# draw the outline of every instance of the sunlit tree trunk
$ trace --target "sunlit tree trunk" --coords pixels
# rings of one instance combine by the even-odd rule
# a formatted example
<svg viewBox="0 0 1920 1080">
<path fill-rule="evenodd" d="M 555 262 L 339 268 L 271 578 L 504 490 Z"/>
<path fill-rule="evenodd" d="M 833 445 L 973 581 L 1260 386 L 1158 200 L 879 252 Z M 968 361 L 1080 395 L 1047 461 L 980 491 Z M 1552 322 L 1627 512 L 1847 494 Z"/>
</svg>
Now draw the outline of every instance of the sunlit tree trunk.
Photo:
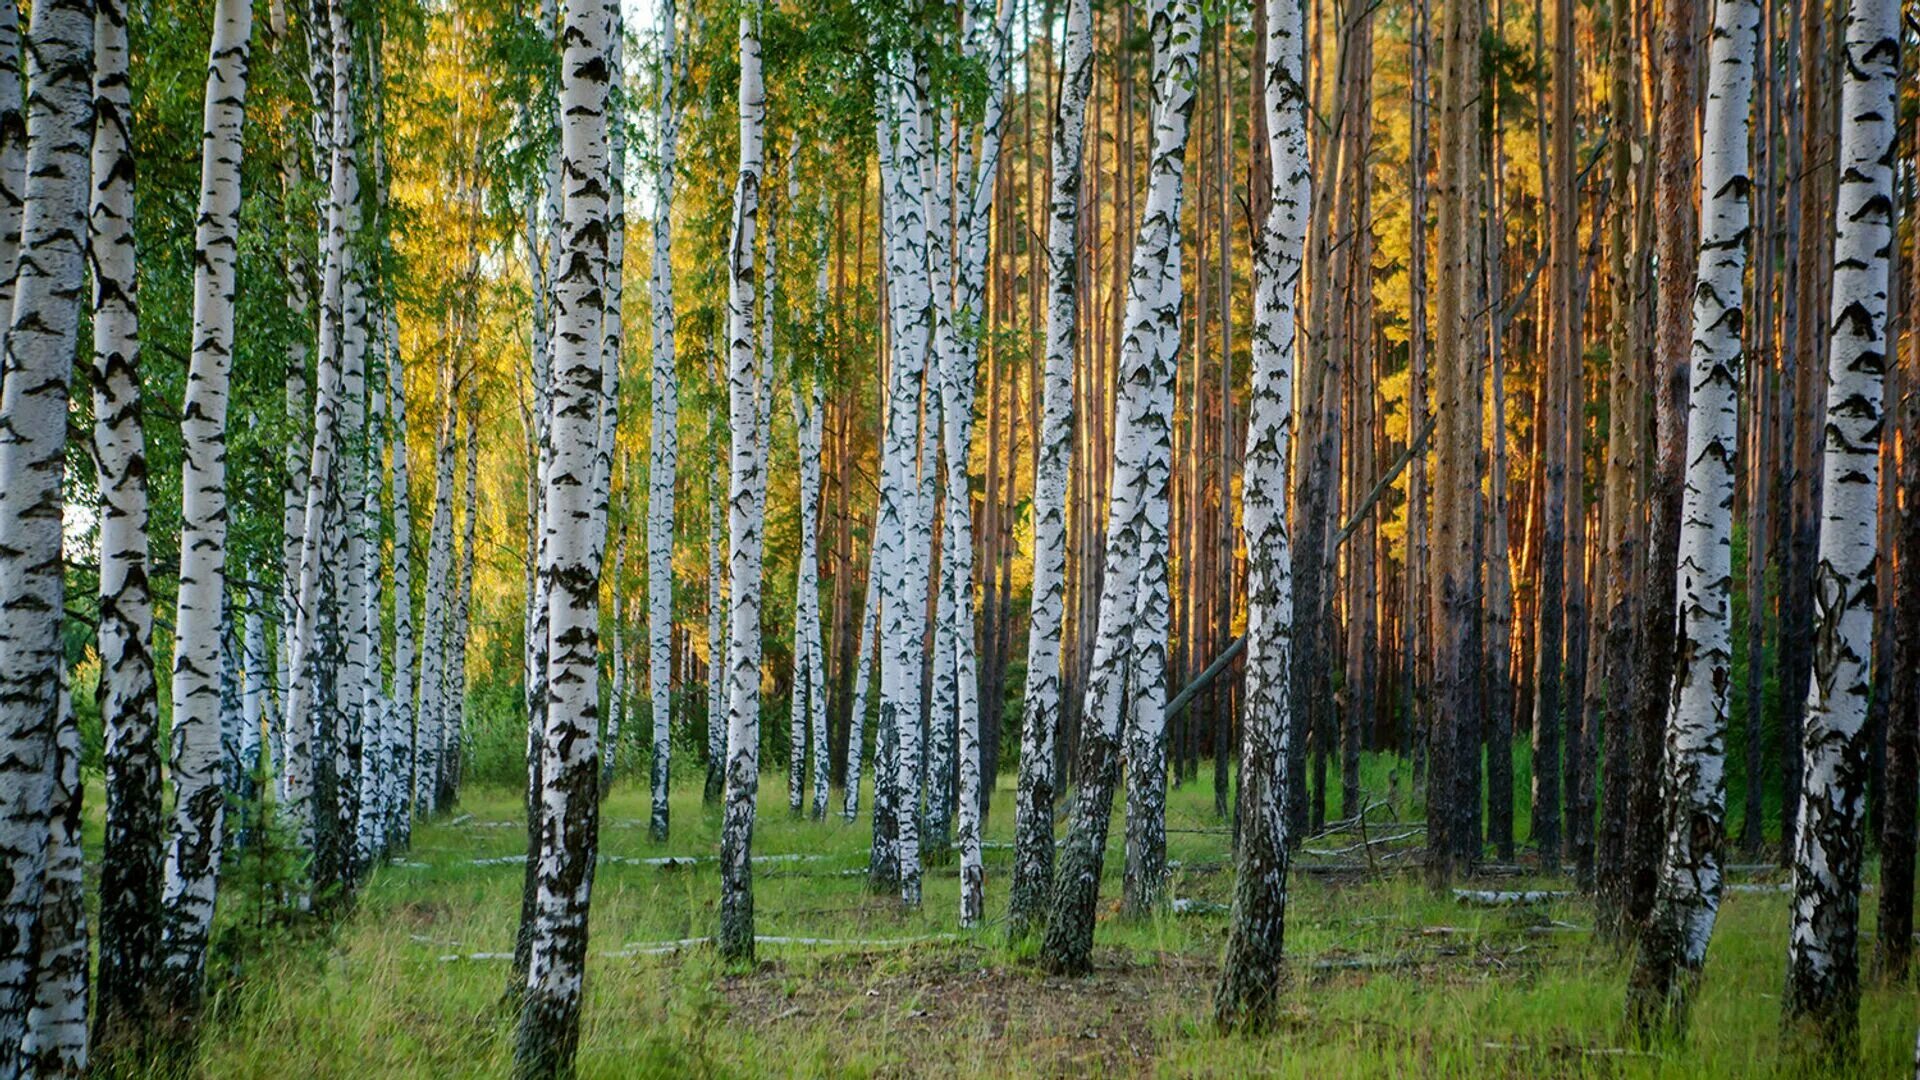
<svg viewBox="0 0 1920 1080">
<path fill-rule="evenodd" d="M 1052 133 L 1052 169 L 1049 195 L 1046 354 L 1043 388 L 1043 416 L 1036 446 L 1033 505 L 1034 553 L 1026 684 L 1022 710 L 1022 738 L 1016 796 L 1015 853 L 1010 887 L 1009 938 L 1025 937 L 1044 918 L 1054 861 L 1053 813 L 1058 780 L 1053 770 L 1062 709 L 1061 655 L 1066 583 L 1066 506 L 1073 445 L 1075 344 L 1079 302 L 1079 217 L 1086 107 L 1092 80 L 1092 39 L 1088 0 L 1068 0 L 1060 92 Z"/>
<path fill-rule="evenodd" d="M 116 0 L 100 0 L 94 13 L 94 116 L 89 234 L 93 277 L 93 449 L 100 495 L 99 554 L 99 703 L 104 740 L 106 814 L 102 846 L 95 1044 L 107 1051 L 138 1048 L 153 1021 L 151 996 L 157 964 L 161 910 L 161 768 L 158 749 L 158 701 L 153 654 L 153 611 L 148 576 L 148 490 L 141 394 L 134 211 L 135 166 L 130 143 L 131 112 L 126 11 Z M 4 28 L 18 15 L 0 3 L 0 65 L 17 55 L 17 30 L 10 49 Z M 17 71 L 11 93 L 0 75 L 0 106 L 18 97 Z"/>
<path fill-rule="evenodd" d="M 765 524 L 755 512 L 755 493 L 765 467 L 758 447 L 759 413 L 754 324 L 755 297 L 754 247 L 762 181 L 765 95 L 761 74 L 760 35 L 761 6 L 756 0 L 741 9 L 738 34 L 740 67 L 738 99 L 739 167 L 735 189 L 729 266 L 728 355 L 729 424 L 732 434 L 728 491 L 731 600 L 729 614 L 727 730 L 724 806 L 721 843 L 722 902 L 718 940 L 721 955 L 732 961 L 753 957 L 754 922 L 750 858 L 758 786 L 760 610 L 759 564 Z"/>
<path fill-rule="evenodd" d="M 812 742 L 815 767 L 813 817 L 824 815 L 826 792 L 819 775 L 827 757 L 816 727 L 824 729 L 825 685 L 820 630 L 818 563 L 818 521 L 821 485 L 822 395 L 817 382 L 808 390 L 798 379 L 792 389 L 791 410 L 796 432 L 799 473 L 798 507 L 800 527 L 795 590 L 794 660 L 789 781 L 789 810 L 796 814 L 802 809 L 807 772 L 807 747 Z"/>
<path fill-rule="evenodd" d="M 659 15 L 662 39 L 657 78 L 654 202 L 650 288 L 651 348 L 651 419 L 647 535 L 649 697 L 651 709 L 651 803 L 650 836 L 658 842 L 668 837 L 672 707 L 671 682 L 673 607 L 673 551 L 678 450 L 678 380 L 675 359 L 676 322 L 672 271 L 674 176 L 678 134 L 678 94 L 679 56 L 676 0 L 663 0 Z"/>
<path fill-rule="evenodd" d="M 1167 509 L 1174 356 L 1178 344 L 1182 288 L 1179 226 L 1185 151 L 1193 102 L 1201 16 L 1190 0 L 1155 5 L 1149 22 L 1154 46 L 1154 133 L 1148 195 L 1132 260 L 1121 351 L 1110 506 L 1097 636 L 1081 734 L 1079 778 L 1065 846 L 1042 946 L 1042 963 L 1057 973 L 1083 974 L 1090 969 L 1095 910 L 1123 734 L 1131 730 L 1130 751 L 1149 746 L 1164 756 L 1164 685 L 1167 643 Z M 1143 812 L 1164 827 L 1164 807 Z M 1130 822 L 1141 812 L 1129 807 Z"/>
<path fill-rule="evenodd" d="M 182 412 L 182 528 L 170 736 L 175 796 L 165 866 L 162 970 L 167 996 L 178 1023 L 191 1024 L 199 1009 L 209 932 L 214 912 L 225 801 L 222 779 L 220 686 L 227 529 L 225 428 L 233 341 L 243 119 L 252 13 L 246 0 L 223 0 L 216 7 L 205 94 L 203 154 L 195 246 L 192 351 Z"/>
<path fill-rule="evenodd" d="M 435 502 L 428 535 L 426 593 L 423 615 L 423 655 L 419 673 L 414 801 L 416 814 L 429 815 L 439 808 L 444 768 L 447 722 L 444 693 L 450 651 L 450 593 L 453 568 L 454 409 L 451 398 L 455 388 L 443 379 L 443 404 L 435 457 Z"/>
<path fill-rule="evenodd" d="M 1249 555 L 1246 708 L 1242 739 L 1241 829 L 1232 922 L 1214 1007 L 1221 1025 L 1260 1027 L 1271 1021 L 1282 981 L 1288 866 L 1286 763 L 1293 732 L 1289 698 L 1292 622 L 1288 506 L 1288 457 L 1292 431 L 1292 383 L 1296 344 L 1297 298 L 1311 194 L 1307 149 L 1301 8 L 1287 0 L 1268 0 L 1266 7 L 1264 102 L 1272 194 L 1257 245 L 1253 385 L 1242 492 L 1243 527 Z"/>
<path fill-rule="evenodd" d="M 1631 980 L 1630 1009 L 1643 1029 L 1667 1015 L 1683 1020 L 1686 999 L 1703 965 L 1721 894 L 1725 820 L 1725 739 L 1732 660 L 1731 547 L 1734 470 L 1738 456 L 1738 399 L 1742 368 L 1743 279 L 1750 222 L 1748 112 L 1751 99 L 1759 6 L 1751 0 L 1716 0 L 1711 46 L 1701 178 L 1702 216 L 1694 298 L 1686 479 L 1682 509 L 1675 617 L 1680 658 L 1669 697 L 1663 785 L 1668 824 L 1653 915 L 1643 936 Z"/>
<path fill-rule="evenodd" d="M 1899 9 L 1891 0 L 1849 0 L 1845 22 L 1831 304 L 1820 544 L 1814 592 L 1813 675 L 1808 693 L 1800 806 L 1795 843 L 1792 915 L 1785 1010 L 1790 1018 L 1817 1025 L 1830 1052 L 1853 1053 L 1858 1003 L 1858 911 L 1864 857 L 1868 687 L 1875 600 L 1882 381 L 1888 357 L 1889 254 L 1894 242 L 1893 172 Z"/>
<path fill-rule="evenodd" d="M 566 9 L 560 96 L 564 188 L 559 249 L 554 261 L 555 349 L 547 439 L 552 451 L 544 492 L 542 584 L 548 607 L 548 703 L 542 740 L 540 844 L 528 857 L 539 861 L 526 987 L 516 1040 L 515 1073 L 524 1076 L 569 1075 L 577 1048 L 598 823 L 598 688 L 599 552 L 605 520 L 596 516 L 594 474 L 604 390 L 603 332 L 609 207 L 608 96 L 613 14 L 605 0 L 582 0 Z"/>
</svg>

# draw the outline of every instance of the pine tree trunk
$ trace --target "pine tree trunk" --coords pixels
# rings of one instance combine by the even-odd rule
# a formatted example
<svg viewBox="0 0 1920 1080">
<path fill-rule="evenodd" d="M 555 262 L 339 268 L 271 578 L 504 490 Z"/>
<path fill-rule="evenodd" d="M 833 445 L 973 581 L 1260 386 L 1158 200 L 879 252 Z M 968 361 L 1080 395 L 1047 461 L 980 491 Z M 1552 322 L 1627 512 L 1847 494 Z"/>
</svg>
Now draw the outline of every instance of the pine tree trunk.
<svg viewBox="0 0 1920 1080">
<path fill-rule="evenodd" d="M 578 1042 L 594 864 L 597 846 L 599 549 L 604 545 L 604 518 L 596 514 L 595 467 L 599 452 L 605 368 L 601 340 L 605 318 L 609 205 L 608 97 L 613 14 L 605 0 L 584 0 L 566 9 L 559 103 L 564 185 L 553 289 L 555 345 L 547 436 L 551 466 L 545 477 L 541 582 L 548 610 L 547 708 L 540 753 L 542 791 L 539 846 L 527 856 L 539 867 L 526 985 L 516 1037 L 514 1073 L 521 1076 L 570 1075 Z"/>
<path fill-rule="evenodd" d="M 1897 437 L 1901 501 L 1894 524 L 1895 550 L 1888 553 L 1895 563 L 1894 627 L 1895 648 L 1887 723 L 1886 791 L 1880 830 L 1881 872 L 1877 936 L 1880 972 L 1892 978 L 1904 977 L 1912 965 L 1916 801 L 1920 801 L 1920 361 L 1911 347 L 1900 375 L 1900 408 Z"/>
<path fill-rule="evenodd" d="M 1163 755 L 1167 614 L 1167 507 L 1174 358 L 1179 340 L 1181 283 L 1179 222 L 1185 151 L 1195 93 L 1200 13 L 1188 0 L 1155 5 L 1149 24 L 1154 47 L 1154 134 L 1148 197 L 1132 259 L 1121 358 L 1120 394 L 1115 407 L 1115 450 L 1099 621 L 1079 751 L 1081 784 L 1076 790 L 1068 835 L 1041 950 L 1042 964 L 1055 973 L 1084 974 L 1090 970 L 1094 917 L 1127 708 L 1131 713 L 1134 748 L 1151 743 Z M 1164 806 L 1139 815 L 1164 827 Z"/>
<path fill-rule="evenodd" d="M 1739 446 L 1739 392 L 1742 369 L 1743 279 L 1750 222 L 1748 113 L 1751 100 L 1759 6 L 1751 0 L 1716 0 L 1701 175 L 1702 220 L 1693 308 L 1686 481 L 1682 511 L 1675 616 L 1679 657 L 1668 702 L 1662 800 L 1669 813 L 1655 905 L 1630 978 L 1629 1009 L 1635 1023 L 1644 1030 L 1667 1020 L 1684 1024 L 1687 1000 L 1704 962 L 1722 891 L 1725 826 L 1725 738 L 1732 664 L 1731 547 L 1733 494 Z"/>
<path fill-rule="evenodd" d="M 1075 348 L 1080 301 L 1078 243 L 1086 107 L 1092 80 L 1092 43 L 1088 0 L 1068 0 L 1060 90 L 1052 132 L 1049 204 L 1046 349 L 1042 422 L 1036 446 L 1033 498 L 1034 545 L 1026 684 L 1022 709 L 1022 738 L 1016 798 L 1015 853 L 1010 889 L 1009 938 L 1028 936 L 1043 918 L 1053 876 L 1055 795 L 1060 782 L 1053 769 L 1062 711 L 1061 669 L 1066 585 L 1066 506 L 1073 451 Z"/>
<path fill-rule="evenodd" d="M 165 864 L 161 963 L 166 994 L 177 1025 L 193 1025 L 200 1005 L 206 950 L 214 912 L 225 802 L 222 780 L 220 685 L 227 527 L 225 430 L 233 339 L 243 118 L 252 12 L 245 0 L 225 0 L 217 6 L 206 81 L 203 154 L 197 225 L 191 359 L 182 411 L 183 462 L 179 600 L 176 618 L 170 737 L 175 798 Z"/>
<path fill-rule="evenodd" d="M 94 280 L 93 329 L 94 460 L 101 498 L 99 523 L 99 704 L 105 741 L 106 805 L 100 880 L 100 950 L 94 1044 L 104 1056 L 137 1055 L 153 1024 L 153 983 L 157 972 L 162 889 L 161 792 L 152 602 L 148 581 L 148 496 L 138 340 L 137 265 L 127 17 L 120 3 L 102 0 L 94 13 L 94 116 L 89 237 Z M 17 12 L 0 4 L 0 63 L 18 55 Z M 18 100 L 17 70 L 0 68 L 0 103 Z M 11 287 L 11 272 L 0 274 Z"/>
<path fill-rule="evenodd" d="M 1789 1018 L 1818 1026 L 1825 1049 L 1836 1054 L 1853 1054 L 1858 1002 L 1858 908 L 1865 839 L 1868 662 L 1874 622 L 1882 380 L 1890 349 L 1888 333 L 1889 251 L 1894 244 L 1892 183 L 1899 6 L 1886 0 L 1850 0 L 1847 11 L 1840 93 L 1839 182 L 1836 197 L 1820 543 L 1814 593 L 1813 676 L 1807 699 L 1801 802 L 1795 842 L 1793 909 L 1785 1006 Z"/>
<path fill-rule="evenodd" d="M 1247 697 L 1242 742 L 1242 816 L 1232 920 L 1214 1007 L 1216 1020 L 1223 1026 L 1263 1027 L 1273 1019 L 1282 983 L 1288 859 L 1286 768 L 1288 746 L 1293 737 L 1289 673 L 1292 627 L 1288 507 L 1293 368 L 1303 247 L 1311 204 L 1302 72 L 1304 35 L 1300 7 L 1285 0 L 1269 0 L 1265 6 L 1264 107 L 1272 192 L 1257 245 L 1253 385 L 1242 492 L 1242 514 L 1248 553 Z"/>
<path fill-rule="evenodd" d="M 678 462 L 678 380 L 675 362 L 676 320 L 671 259 L 673 186 L 679 115 L 677 98 L 679 67 L 677 9 L 674 0 L 664 0 L 659 16 L 662 36 L 656 121 L 654 192 L 655 200 L 650 281 L 651 353 L 651 410 L 647 542 L 649 696 L 651 717 L 650 838 L 662 842 L 668 837 L 672 707 L 671 682 L 675 500 Z"/>
</svg>

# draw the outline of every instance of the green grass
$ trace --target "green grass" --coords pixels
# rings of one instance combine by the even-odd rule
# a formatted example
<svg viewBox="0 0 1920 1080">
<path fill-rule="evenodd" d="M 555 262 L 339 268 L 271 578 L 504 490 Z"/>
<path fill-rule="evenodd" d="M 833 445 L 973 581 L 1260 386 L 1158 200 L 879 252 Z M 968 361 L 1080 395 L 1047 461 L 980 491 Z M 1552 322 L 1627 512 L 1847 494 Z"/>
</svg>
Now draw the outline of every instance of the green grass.
<svg viewBox="0 0 1920 1080">
<path fill-rule="evenodd" d="M 1592 909 L 1582 900 L 1531 910 L 1468 910 L 1403 875 L 1339 884 L 1323 876 L 1295 875 L 1287 945 L 1294 960 L 1281 1025 L 1264 1037 L 1221 1037 L 1210 1024 L 1210 997 L 1228 921 L 1223 913 L 1125 921 L 1117 914 L 1119 843 L 1110 849 L 1093 978 L 1058 981 L 1004 947 L 1002 925 L 956 934 L 957 880 L 952 866 L 931 869 L 920 911 L 867 892 L 863 875 L 868 825 L 791 820 L 778 768 L 763 787 L 756 851 L 820 856 L 757 866 L 755 904 L 763 936 L 932 940 L 889 947 L 762 946 L 754 970 L 726 969 L 704 945 L 667 955 L 608 955 L 628 946 L 709 935 L 716 921 L 718 878 L 710 863 L 688 871 L 603 861 L 597 875 L 580 1072 L 585 1076 L 911 1075 L 1686 1076 L 1827 1075 L 1791 1053 L 1782 1040 L 1778 999 L 1786 944 L 1786 897 L 1777 893 L 1728 896 L 1688 1038 L 1648 1054 L 1596 1053 L 1628 1047 L 1620 1031 L 1626 961 L 1591 935 Z M 247 1077 L 500 1076 L 510 1066 L 513 1018 L 500 1007 L 508 961 L 442 958 L 511 950 L 522 869 L 470 861 L 522 850 L 521 793 L 505 787 L 468 792 L 458 813 L 417 829 L 413 851 L 372 877 L 355 911 L 327 936 L 282 939 L 217 996 L 197 1066 L 203 1075 Z M 1173 793 L 1169 813 L 1174 895 L 1224 902 L 1230 897 L 1229 838 L 1213 816 L 1210 775 Z M 716 849 L 717 810 L 702 806 L 694 779 L 675 798 L 672 841 L 648 841 L 645 784 L 628 780 L 604 805 L 602 851 L 616 856 L 709 855 Z M 1911 990 L 1870 985 L 1862 1009 L 1862 1074 L 1887 1076 L 1909 1067 L 1916 1014 Z M 989 913 L 1003 913 L 1009 851 L 987 851 Z M 1011 835 L 1010 777 L 1004 777 L 988 837 L 1003 844 Z M 1369 761 L 1369 790 L 1387 791 L 1386 766 Z M 1409 814 L 1405 769 L 1401 770 L 1401 817 Z"/>
</svg>

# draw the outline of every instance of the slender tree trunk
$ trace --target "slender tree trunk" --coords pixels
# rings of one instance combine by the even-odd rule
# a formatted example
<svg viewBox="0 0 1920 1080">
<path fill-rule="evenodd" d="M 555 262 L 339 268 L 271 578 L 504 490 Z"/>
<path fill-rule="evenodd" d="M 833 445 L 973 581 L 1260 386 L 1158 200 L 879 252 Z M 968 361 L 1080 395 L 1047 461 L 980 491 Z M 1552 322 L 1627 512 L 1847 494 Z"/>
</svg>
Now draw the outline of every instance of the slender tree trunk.
<svg viewBox="0 0 1920 1080">
<path fill-rule="evenodd" d="M 599 454 L 605 364 L 600 346 L 605 318 L 609 206 L 608 99 L 613 12 L 605 0 L 581 0 L 566 10 L 560 98 L 564 182 L 559 253 L 554 261 L 555 351 L 547 441 L 552 465 L 545 479 L 541 579 L 548 609 L 547 713 L 542 738 L 540 843 L 528 861 L 538 860 L 538 882 L 525 993 L 516 1037 L 515 1072 L 521 1076 L 570 1075 L 577 1046 L 598 825 L 598 684 L 599 560 L 605 518 L 596 516 L 595 461 Z"/>
<path fill-rule="evenodd" d="M 221 772 L 220 673 L 227 530 L 225 429 L 233 339 L 243 118 L 253 11 L 245 0 L 225 0 L 217 6 L 205 91 L 203 155 L 196 236 L 192 352 L 182 413 L 183 464 L 179 602 L 176 617 L 170 739 L 175 796 L 165 867 L 161 964 L 165 991 L 177 1025 L 193 1025 L 200 1006 L 206 950 L 214 912 L 225 803 Z"/>
<path fill-rule="evenodd" d="M 850 821 L 856 819 L 859 811 L 864 734 L 876 645 L 874 636 L 879 627 L 880 574 L 875 566 L 869 570 L 861 619 L 857 632 L 858 648 L 854 656 L 855 680 L 848 726 L 845 772 L 843 814 Z"/>
<path fill-rule="evenodd" d="M 754 918 L 750 859 L 758 784 L 760 656 L 760 559 L 765 523 L 756 515 L 755 492 L 765 466 L 758 447 L 759 409 L 753 322 L 755 305 L 754 246 L 762 180 L 765 95 L 761 72 L 760 31 L 761 7 L 757 0 L 742 8 L 739 20 L 739 170 L 735 188 L 729 271 L 728 340 L 729 423 L 733 436 L 728 494 L 731 597 L 729 628 L 727 734 L 724 807 L 721 844 L 722 904 L 718 941 L 722 956 L 731 961 L 751 960 L 754 952 Z"/>
<path fill-rule="evenodd" d="M 1186 145 L 1195 93 L 1200 13 L 1188 0 L 1157 4 L 1148 20 L 1154 47 L 1154 132 L 1147 199 L 1132 260 L 1115 420 L 1115 445 L 1100 614 L 1080 747 L 1080 780 L 1041 951 L 1042 962 L 1055 973 L 1084 974 L 1090 970 L 1092 938 L 1106 836 L 1124 732 L 1132 752 L 1151 745 L 1163 756 L 1167 607 L 1167 508 L 1174 358 L 1179 340 L 1181 283 L 1179 222 Z M 1156 893 L 1162 883 L 1156 880 L 1131 886 L 1135 903 Z M 1133 863 L 1136 872 L 1160 869 Z M 1151 809 L 1128 816 L 1153 818 Z"/>
<path fill-rule="evenodd" d="M 1916 801 L 1920 801 L 1920 353 L 1911 343 L 1900 379 L 1897 459 L 1901 500 L 1894 524 L 1895 595 L 1893 599 L 1895 654 L 1892 670 L 1887 730 L 1886 791 L 1880 830 L 1881 870 L 1878 933 L 1880 972 L 1892 978 L 1904 977 L 1912 965 Z"/>
<path fill-rule="evenodd" d="M 393 436 L 390 479 L 393 520 L 393 612 L 394 638 L 393 683 L 395 750 L 390 783 L 389 832 L 395 848 L 404 851 L 410 844 L 418 747 L 414 693 L 420 674 L 413 608 L 412 563 L 413 528 L 404 368 L 398 348 L 398 324 L 389 301 L 385 311 L 386 336 L 391 350 L 388 372 Z"/>
<path fill-rule="evenodd" d="M 157 973 L 162 890 L 161 771 L 158 748 L 158 702 L 152 646 L 153 616 L 148 576 L 148 493 L 140 379 L 131 112 L 126 11 L 113 0 L 100 0 L 94 13 L 94 117 L 89 235 L 94 284 L 93 331 L 94 458 L 101 499 L 99 533 L 99 701 L 105 741 L 106 821 L 102 846 L 98 999 L 93 1039 L 103 1056 L 138 1055 L 154 1020 L 153 984 Z M 0 4 L 0 65 L 0 105 L 18 98 L 16 12 Z M 11 265 L 0 276 L 11 285 Z M 0 147 L 7 127 L 0 121 Z"/>
<path fill-rule="evenodd" d="M 1246 713 L 1242 751 L 1242 823 L 1231 927 L 1215 1002 L 1216 1020 L 1224 1026 L 1261 1027 L 1272 1021 L 1282 984 L 1288 860 L 1286 777 L 1287 746 L 1294 736 L 1289 698 L 1292 621 L 1287 495 L 1297 303 L 1307 219 L 1311 206 L 1303 83 L 1303 29 L 1300 7 L 1285 0 L 1268 0 L 1265 11 L 1263 87 L 1272 192 L 1257 246 L 1253 384 L 1242 494 L 1242 512 L 1249 555 Z"/>
<path fill-rule="evenodd" d="M 1825 1050 L 1840 1056 L 1855 1053 L 1858 997 L 1858 909 L 1865 840 L 1864 805 L 1868 735 L 1865 726 L 1875 595 L 1882 381 L 1888 356 L 1889 252 L 1894 243 L 1892 180 L 1899 22 L 1898 5 L 1885 0 L 1849 0 L 1845 24 L 1831 306 L 1820 544 L 1814 592 L 1817 616 L 1812 640 L 1813 676 L 1807 699 L 1801 803 L 1795 842 L 1793 911 L 1785 1005 L 1788 1018 L 1818 1026 Z"/>
<path fill-rule="evenodd" d="M 1679 659 L 1667 711 L 1662 803 L 1668 808 L 1665 844 L 1653 912 L 1637 954 L 1628 997 L 1631 1019 L 1644 1030 L 1663 1021 L 1684 1023 L 1687 1002 L 1704 963 L 1720 900 L 1725 829 L 1725 740 L 1732 661 L 1731 548 L 1733 494 L 1739 443 L 1739 386 L 1742 375 L 1743 278 L 1750 221 L 1749 118 L 1759 7 L 1750 0 L 1715 0 L 1701 181 L 1703 211 L 1693 307 L 1686 480 L 1681 529 L 1675 617 Z"/>
<path fill-rule="evenodd" d="M 651 809 L 649 836 L 663 842 L 669 834 L 669 790 L 671 774 L 671 672 L 673 609 L 673 557 L 678 450 L 679 381 L 675 361 L 677 319 L 674 305 L 672 268 L 674 179 L 679 124 L 678 83 L 680 65 L 676 0 L 664 0 L 659 15 L 662 35 L 656 119 L 653 240 L 650 279 L 651 352 L 651 417 L 647 535 L 649 693 L 651 720 Z"/>
<path fill-rule="evenodd" d="M 1062 704 L 1061 661 L 1066 583 L 1066 505 L 1073 450 L 1075 346 L 1079 299 L 1079 219 L 1086 106 L 1092 82 L 1092 43 L 1088 0 L 1068 0 L 1060 90 L 1051 141 L 1052 167 L 1049 198 L 1046 351 L 1042 425 L 1036 446 L 1033 505 L 1034 547 L 1026 684 L 1022 709 L 1022 740 L 1016 798 L 1015 853 L 1010 889 L 1009 936 L 1015 939 L 1029 935 L 1043 918 L 1052 881 L 1054 853 L 1053 820 L 1057 781 L 1054 764 Z"/>
<path fill-rule="evenodd" d="M 17 1067 L 33 1078 L 82 1077 L 88 1074 L 88 943 L 86 918 L 84 860 L 81 843 L 84 786 L 81 775 L 81 735 L 73 717 L 69 693 L 63 682 L 59 689 L 54 749 L 55 782 L 48 811 L 50 827 L 46 881 L 40 916 L 40 935 L 32 1001 L 18 1063 L 7 1062 L 8 1072 Z"/>
</svg>

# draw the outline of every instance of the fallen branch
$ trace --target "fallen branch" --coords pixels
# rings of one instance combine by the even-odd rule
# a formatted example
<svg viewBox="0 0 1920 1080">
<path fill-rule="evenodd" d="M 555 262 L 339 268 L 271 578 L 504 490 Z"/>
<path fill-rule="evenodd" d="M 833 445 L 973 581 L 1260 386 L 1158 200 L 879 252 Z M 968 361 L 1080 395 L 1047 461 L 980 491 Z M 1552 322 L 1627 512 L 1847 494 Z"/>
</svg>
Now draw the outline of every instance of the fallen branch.
<svg viewBox="0 0 1920 1080">
<path fill-rule="evenodd" d="M 1495 891 L 1455 889 L 1454 894 L 1460 904 L 1468 906 L 1493 907 L 1550 903 L 1574 896 L 1572 892 L 1551 890 L 1515 891 Z"/>
</svg>

